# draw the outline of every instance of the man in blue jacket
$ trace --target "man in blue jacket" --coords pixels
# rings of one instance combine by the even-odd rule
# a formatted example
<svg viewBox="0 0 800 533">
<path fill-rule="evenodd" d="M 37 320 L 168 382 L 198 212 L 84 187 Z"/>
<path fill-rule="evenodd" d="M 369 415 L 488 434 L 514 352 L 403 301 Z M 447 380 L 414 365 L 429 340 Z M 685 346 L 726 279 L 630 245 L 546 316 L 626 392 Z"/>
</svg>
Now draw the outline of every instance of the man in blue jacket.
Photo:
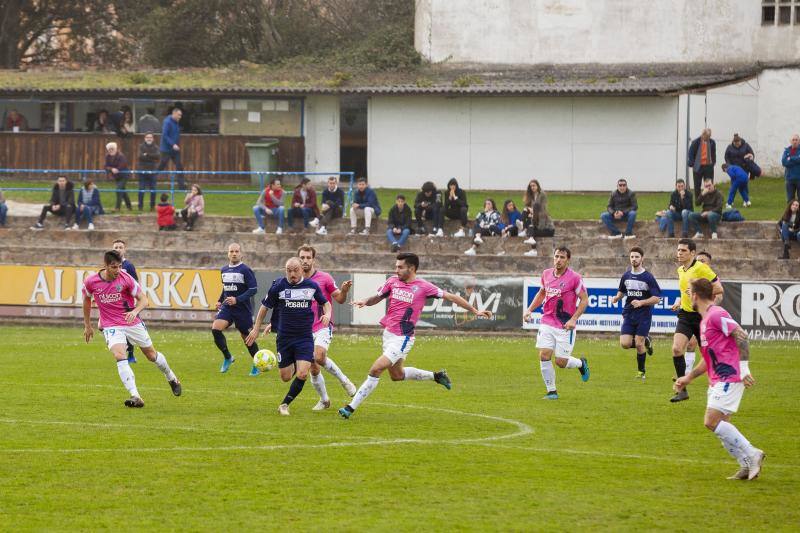
<svg viewBox="0 0 800 533">
<path fill-rule="evenodd" d="M 791 144 L 784 150 L 781 163 L 785 168 L 786 189 L 787 202 L 791 202 L 794 198 L 800 200 L 800 135 L 794 134 L 791 139 Z"/>
<path fill-rule="evenodd" d="M 706 178 L 714 180 L 714 167 L 716 163 L 716 143 L 711 137 L 712 132 L 709 128 L 704 129 L 699 137 L 693 140 L 689 147 L 687 158 L 687 166 L 693 170 L 694 193 L 697 198 L 702 192 L 702 181 Z"/>
<path fill-rule="evenodd" d="M 360 177 L 357 183 L 357 188 L 353 195 L 353 200 L 350 211 L 351 225 L 351 229 L 350 234 L 356 234 L 357 230 L 358 218 L 364 218 L 365 222 L 365 227 L 361 234 L 369 236 L 371 223 L 373 216 L 377 217 L 382 213 L 376 193 L 367 184 L 366 178 Z"/>
<path fill-rule="evenodd" d="M 180 143 L 180 129 L 179 122 L 182 116 L 182 111 L 179 107 L 175 107 L 169 116 L 164 119 L 162 129 L 162 135 L 159 149 L 161 157 L 158 169 L 159 172 L 165 169 L 170 159 L 174 162 L 175 170 L 179 171 L 183 171 L 183 167 L 181 162 Z M 178 174 L 178 188 L 182 190 L 186 190 L 183 174 Z"/>
</svg>

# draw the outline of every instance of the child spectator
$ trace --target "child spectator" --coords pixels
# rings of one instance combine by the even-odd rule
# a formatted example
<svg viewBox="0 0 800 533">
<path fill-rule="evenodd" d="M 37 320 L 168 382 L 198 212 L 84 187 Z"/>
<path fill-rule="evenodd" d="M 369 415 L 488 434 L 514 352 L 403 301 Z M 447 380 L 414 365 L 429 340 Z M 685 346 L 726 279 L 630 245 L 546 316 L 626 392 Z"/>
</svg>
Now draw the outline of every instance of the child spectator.
<svg viewBox="0 0 800 533">
<path fill-rule="evenodd" d="M 198 185 L 193 184 L 190 191 L 185 198 L 185 207 L 180 212 L 181 217 L 186 224 L 185 231 L 192 231 L 196 222 L 204 213 L 204 199 L 202 195 L 202 191 Z"/>
<path fill-rule="evenodd" d="M 800 201 L 796 199 L 789 203 L 779 223 L 781 235 L 783 242 L 783 253 L 780 259 L 789 259 L 790 240 L 800 241 Z"/>
<path fill-rule="evenodd" d="M 160 197 L 160 203 L 156 206 L 157 218 L 157 222 L 159 231 L 172 231 L 176 230 L 176 226 L 174 216 L 175 210 L 173 206 L 169 201 L 169 195 L 163 192 Z"/>
<path fill-rule="evenodd" d="M 496 205 L 493 199 L 489 198 L 484 201 L 484 210 L 476 216 L 475 231 L 475 235 L 472 247 L 464 252 L 467 255 L 476 255 L 477 247 L 483 243 L 482 236 L 489 236 L 500 235 L 502 232 L 502 220 L 500 214 L 496 209 Z"/>
</svg>

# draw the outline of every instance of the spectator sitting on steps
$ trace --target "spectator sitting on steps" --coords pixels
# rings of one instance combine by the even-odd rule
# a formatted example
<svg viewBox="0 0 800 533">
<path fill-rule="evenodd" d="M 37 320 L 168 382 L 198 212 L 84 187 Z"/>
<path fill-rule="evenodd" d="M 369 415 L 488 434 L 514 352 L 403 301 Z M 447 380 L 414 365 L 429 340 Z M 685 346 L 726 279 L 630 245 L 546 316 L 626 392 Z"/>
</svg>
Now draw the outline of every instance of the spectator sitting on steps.
<svg viewBox="0 0 800 533">
<path fill-rule="evenodd" d="M 524 243 L 530 245 L 531 249 L 523 255 L 533 257 L 538 256 L 536 237 L 550 237 L 554 236 L 555 230 L 553 222 L 549 215 L 547 195 L 542 189 L 540 184 L 537 179 L 532 179 L 529 183 L 523 198 L 525 206 L 523 209 L 523 224 L 527 238 L 525 239 Z"/>
<path fill-rule="evenodd" d="M 610 194 L 609 200 L 607 206 L 607 210 L 601 214 L 601 220 L 609 231 L 609 239 L 616 239 L 622 236 L 619 230 L 615 227 L 614 222 L 619 220 L 626 221 L 627 225 L 624 236 L 625 240 L 635 238 L 633 231 L 638 205 L 635 193 L 630 190 L 625 179 L 619 179 L 617 185 L 617 189 Z"/>
<path fill-rule="evenodd" d="M 157 222 L 159 231 L 172 231 L 176 230 L 176 226 L 174 216 L 175 210 L 173 205 L 169 201 L 169 195 L 163 192 L 160 197 L 160 203 L 156 206 L 157 218 Z"/>
<path fill-rule="evenodd" d="M 406 203 L 406 197 L 401 194 L 396 196 L 396 201 L 388 213 L 387 239 L 391 245 L 392 252 L 396 252 L 404 246 L 411 232 L 412 214 L 410 207 Z"/>
<path fill-rule="evenodd" d="M 491 236 L 500 235 L 502 231 L 501 226 L 502 222 L 500 214 L 496 209 L 496 205 L 493 199 L 487 198 L 484 203 L 484 210 L 477 215 L 475 226 L 475 234 L 471 248 L 465 251 L 465 255 L 476 255 L 477 247 L 484 243 L 482 236 Z"/>
<path fill-rule="evenodd" d="M 414 210 L 418 228 L 417 233 L 423 235 L 427 233 L 426 222 L 431 222 L 432 226 L 431 233 L 432 236 L 443 236 L 443 231 L 440 226 L 441 197 L 436 187 L 431 181 L 427 181 L 422 185 L 421 190 L 417 193 L 414 204 Z"/>
<path fill-rule="evenodd" d="M 75 219 L 75 224 L 79 225 L 82 219 L 86 219 L 88 223 L 87 229 L 91 231 L 95 229 L 93 222 L 95 216 L 105 214 L 101 203 L 100 194 L 92 179 L 87 179 L 83 186 L 78 193 L 78 207 Z"/>
<path fill-rule="evenodd" d="M 204 200 L 201 189 L 198 184 L 193 184 L 190 190 L 185 197 L 185 207 L 180 212 L 181 217 L 185 223 L 185 231 L 192 231 L 197 221 L 204 213 Z"/>
<path fill-rule="evenodd" d="M 5 227 L 7 222 L 7 218 L 8 208 L 4 194 L 0 188 L 0 227 Z"/>
<path fill-rule="evenodd" d="M 675 238 L 674 223 L 677 221 L 682 221 L 682 238 L 688 238 L 689 224 L 689 215 L 693 212 L 694 206 L 694 200 L 692 191 L 687 188 L 686 183 L 683 179 L 676 180 L 676 188 L 671 194 L 668 209 L 656 213 L 657 221 L 658 219 L 660 231 L 668 230 L 668 237 Z"/>
<path fill-rule="evenodd" d="M 322 202 L 320 208 L 321 213 L 319 223 L 319 227 L 315 233 L 319 235 L 327 235 L 327 227 L 334 218 L 340 218 L 343 216 L 344 202 L 344 193 L 342 189 L 338 187 L 338 180 L 336 176 L 330 176 L 328 180 L 327 188 L 322 192 Z M 315 226 L 313 220 L 310 225 Z"/>
<path fill-rule="evenodd" d="M 258 226 L 252 233 L 259 234 L 264 234 L 264 216 L 271 216 L 275 218 L 277 222 L 277 227 L 276 234 L 280 235 L 283 231 L 284 215 L 283 196 L 284 192 L 279 178 L 273 178 L 261 193 L 253 210 Z"/>
<path fill-rule="evenodd" d="M 381 210 L 377 196 L 373 189 L 368 186 L 366 178 L 360 177 L 357 183 L 357 188 L 354 192 L 350 210 L 351 228 L 349 234 L 353 235 L 357 233 L 358 218 L 364 218 L 365 222 L 365 227 L 361 234 L 364 235 L 369 235 L 372 218 L 380 216 Z"/>
<path fill-rule="evenodd" d="M 714 181 L 709 178 L 704 178 L 703 183 L 703 191 L 701 195 L 696 198 L 696 205 L 703 206 L 700 213 L 695 212 L 691 213 L 689 217 L 690 223 L 694 225 L 696 232 L 693 238 L 696 240 L 704 237 L 700 224 L 704 219 L 708 222 L 712 240 L 718 238 L 717 229 L 717 225 L 721 219 L 723 207 L 723 199 L 721 193 L 715 188 Z"/>
<path fill-rule="evenodd" d="M 43 223 L 48 212 L 58 216 L 64 216 L 64 230 L 77 229 L 77 225 L 72 226 L 72 219 L 75 209 L 74 184 L 64 176 L 59 176 L 56 181 L 52 189 L 51 198 L 49 203 L 43 206 L 40 217 L 36 223 L 31 229 L 40 230 L 44 228 Z"/>
<path fill-rule="evenodd" d="M 800 200 L 795 199 L 789 203 L 779 223 L 780 231 L 783 244 L 783 253 L 780 259 L 789 259 L 790 240 L 800 241 Z"/>
<path fill-rule="evenodd" d="M 452 236 L 456 237 L 465 237 L 468 223 L 468 205 L 466 193 L 460 188 L 456 178 L 451 178 L 447 184 L 447 188 L 444 192 L 443 197 L 443 205 L 439 222 L 440 230 L 443 226 L 444 218 L 452 220 L 459 220 L 461 224 L 461 228 Z"/>
<path fill-rule="evenodd" d="M 311 225 L 316 227 L 319 222 L 319 211 L 316 200 L 316 193 L 314 189 L 314 185 L 308 177 L 303 177 L 301 181 L 295 188 L 293 193 L 292 204 L 288 214 L 288 219 L 289 227 L 293 227 L 293 219 L 302 217 L 305 229 Z"/>
</svg>

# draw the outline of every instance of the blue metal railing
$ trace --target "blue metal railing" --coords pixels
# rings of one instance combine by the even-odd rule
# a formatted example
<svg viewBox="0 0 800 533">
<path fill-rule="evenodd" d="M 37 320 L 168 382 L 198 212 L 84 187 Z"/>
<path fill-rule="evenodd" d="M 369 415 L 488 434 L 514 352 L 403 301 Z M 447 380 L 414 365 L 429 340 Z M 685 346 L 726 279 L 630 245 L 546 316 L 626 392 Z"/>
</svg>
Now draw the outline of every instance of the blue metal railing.
<svg viewBox="0 0 800 533">
<path fill-rule="evenodd" d="M 236 195 L 241 194 L 260 194 L 267 183 L 267 178 L 289 176 L 338 176 L 340 183 L 343 176 L 349 179 L 349 189 L 345 201 L 345 213 L 347 213 L 352 199 L 354 172 L 310 172 L 288 171 L 206 171 L 200 170 L 182 171 L 134 170 L 122 170 L 118 173 L 134 176 L 142 174 L 169 174 L 170 182 L 168 189 L 154 189 L 158 193 L 169 193 L 173 204 L 176 190 L 176 176 L 191 175 L 241 175 L 258 176 L 259 182 L 259 191 L 245 190 L 206 190 L 204 194 Z M 78 174 L 82 182 L 86 180 L 88 175 L 110 175 L 106 170 L 90 169 L 20 169 L 0 168 L 0 175 L 24 173 L 30 174 L 59 175 Z M 3 187 L 4 191 L 50 192 L 51 186 L 46 187 Z M 140 188 L 124 189 L 109 189 L 97 187 L 100 192 L 114 193 L 121 192 L 139 192 Z M 148 193 L 154 190 L 145 188 L 142 192 Z"/>
</svg>

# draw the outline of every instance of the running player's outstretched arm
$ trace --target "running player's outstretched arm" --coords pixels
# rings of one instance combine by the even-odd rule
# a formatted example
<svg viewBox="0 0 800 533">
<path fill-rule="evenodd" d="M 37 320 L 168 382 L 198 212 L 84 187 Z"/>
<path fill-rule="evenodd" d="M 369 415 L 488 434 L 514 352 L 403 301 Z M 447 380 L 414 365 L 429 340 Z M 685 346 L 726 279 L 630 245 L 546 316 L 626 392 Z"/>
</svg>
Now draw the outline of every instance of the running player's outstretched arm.
<svg viewBox="0 0 800 533">
<path fill-rule="evenodd" d="M 262 323 L 263 323 L 269 310 L 263 303 L 260 307 L 254 322 L 254 324 L 245 340 L 246 345 L 249 346 L 253 344 L 259 335 Z M 264 330 L 264 334 L 268 334 L 271 329 L 271 323 L 268 322 Z"/>
<path fill-rule="evenodd" d="M 387 297 L 388 293 L 384 294 L 377 294 L 363 300 L 355 301 L 352 302 L 352 305 L 359 308 L 362 308 L 366 306 L 372 306 L 378 303 Z"/>
<path fill-rule="evenodd" d="M 90 315 L 91 311 L 91 304 L 92 300 L 91 297 L 84 294 L 83 301 L 84 332 L 84 337 L 87 344 L 93 336 L 93 328 L 92 328 Z"/>
<path fill-rule="evenodd" d="M 444 291 L 443 295 L 443 299 L 448 301 L 454 303 L 460 307 L 468 310 L 478 317 L 481 317 L 489 319 L 492 315 L 491 311 L 486 310 L 480 311 L 469 303 L 469 302 L 459 295 L 451 293 Z"/>
<path fill-rule="evenodd" d="M 331 296 L 338 304 L 344 304 L 346 301 L 349 292 L 353 284 L 352 280 L 346 280 L 341 287 L 332 293 Z"/>
<path fill-rule="evenodd" d="M 542 304 L 544 300 L 546 293 L 544 287 L 541 287 L 539 291 L 538 291 L 530 305 L 526 310 L 523 316 L 523 320 L 526 322 L 529 322 L 532 312 Z"/>
<path fill-rule="evenodd" d="M 742 381 L 746 387 L 751 387 L 756 382 L 750 372 L 749 366 L 750 352 L 748 337 L 745 331 L 741 327 L 737 327 L 732 333 L 733 336 L 739 350 L 740 366 L 740 372 Z"/>
</svg>

